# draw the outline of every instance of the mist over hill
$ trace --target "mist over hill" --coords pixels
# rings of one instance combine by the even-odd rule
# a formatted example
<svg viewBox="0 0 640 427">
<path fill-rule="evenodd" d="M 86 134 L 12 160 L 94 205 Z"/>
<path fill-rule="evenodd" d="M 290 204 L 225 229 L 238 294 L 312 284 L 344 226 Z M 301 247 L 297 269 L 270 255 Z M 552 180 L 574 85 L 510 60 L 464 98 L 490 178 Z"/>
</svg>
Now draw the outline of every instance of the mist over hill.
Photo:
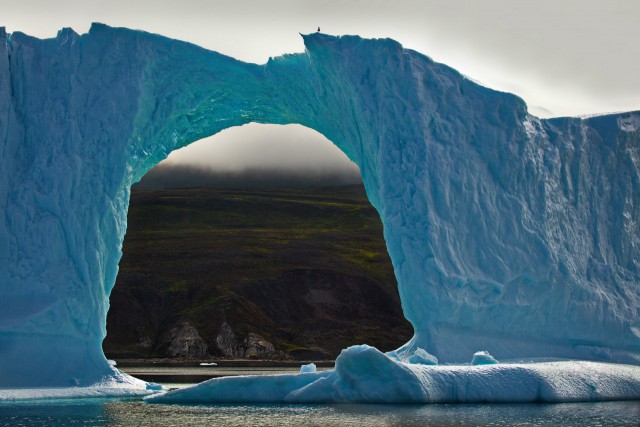
<svg viewBox="0 0 640 427">
<path fill-rule="evenodd" d="M 220 188 L 308 188 L 353 185 L 362 185 L 362 179 L 357 168 L 345 168 L 340 165 L 335 167 L 327 166 L 321 166 L 303 169 L 278 167 L 250 167 L 240 170 L 234 170 L 223 171 L 196 165 L 174 164 L 160 164 L 148 172 L 133 188 L 139 190 L 207 187 Z"/>
</svg>

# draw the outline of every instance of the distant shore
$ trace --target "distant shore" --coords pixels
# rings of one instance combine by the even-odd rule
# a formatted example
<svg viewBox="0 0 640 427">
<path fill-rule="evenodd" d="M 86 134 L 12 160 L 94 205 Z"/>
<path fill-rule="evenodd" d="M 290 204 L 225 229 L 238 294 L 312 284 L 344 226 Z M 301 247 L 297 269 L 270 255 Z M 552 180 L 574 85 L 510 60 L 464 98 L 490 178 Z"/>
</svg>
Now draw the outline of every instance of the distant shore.
<svg viewBox="0 0 640 427">
<path fill-rule="evenodd" d="M 335 364 L 335 360 L 309 360 L 305 361 L 297 360 L 275 360 L 253 359 L 217 359 L 213 358 L 207 359 L 187 359 L 165 358 L 155 358 L 143 359 L 139 358 L 131 359 L 123 359 L 115 358 L 117 368 L 136 367 L 200 367 L 202 363 L 216 363 L 212 367 L 235 368 L 290 368 L 299 367 L 304 364 L 313 363 L 320 368 L 333 368 Z"/>
<path fill-rule="evenodd" d="M 214 378 L 245 375 L 269 375 L 292 374 L 300 372 L 300 366 L 304 364 L 315 363 L 318 370 L 325 370 L 334 368 L 334 361 L 323 360 L 319 361 L 296 361 L 250 360 L 215 360 L 207 359 L 197 360 L 151 359 L 123 359 L 116 361 L 116 367 L 128 374 L 145 381 L 158 383 L 174 388 L 177 384 L 182 386 L 202 382 Z M 213 362 L 216 365 L 208 365 Z"/>
</svg>

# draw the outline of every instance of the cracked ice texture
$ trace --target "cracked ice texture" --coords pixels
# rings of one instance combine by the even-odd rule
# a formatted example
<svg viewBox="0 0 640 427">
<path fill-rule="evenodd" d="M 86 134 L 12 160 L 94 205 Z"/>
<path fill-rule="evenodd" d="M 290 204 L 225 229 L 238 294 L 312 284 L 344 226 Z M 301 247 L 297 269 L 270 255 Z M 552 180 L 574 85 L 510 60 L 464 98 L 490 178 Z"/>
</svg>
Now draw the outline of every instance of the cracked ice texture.
<svg viewBox="0 0 640 427">
<path fill-rule="evenodd" d="M 421 347 L 443 362 L 466 362 L 478 349 L 485 349 L 498 359 L 543 356 L 571 357 L 633 363 L 640 363 L 639 219 L 640 199 L 640 113 L 629 113 L 597 117 L 538 120 L 518 97 L 479 86 L 452 69 L 387 39 L 369 40 L 353 36 L 334 37 L 320 34 L 304 36 L 306 53 L 280 56 L 263 65 L 249 64 L 185 43 L 146 33 L 96 24 L 82 37 L 65 28 L 54 39 L 40 40 L 21 33 L 0 33 L 0 295 L 0 387 L 91 385 L 117 374 L 101 353 L 109 295 L 115 281 L 125 230 L 130 187 L 171 151 L 230 127 L 252 122 L 281 124 L 298 123 L 323 133 L 360 167 L 367 193 L 384 224 L 384 235 L 398 281 L 404 313 L 415 329 L 415 337 L 397 352 L 402 357 Z"/>
</svg>

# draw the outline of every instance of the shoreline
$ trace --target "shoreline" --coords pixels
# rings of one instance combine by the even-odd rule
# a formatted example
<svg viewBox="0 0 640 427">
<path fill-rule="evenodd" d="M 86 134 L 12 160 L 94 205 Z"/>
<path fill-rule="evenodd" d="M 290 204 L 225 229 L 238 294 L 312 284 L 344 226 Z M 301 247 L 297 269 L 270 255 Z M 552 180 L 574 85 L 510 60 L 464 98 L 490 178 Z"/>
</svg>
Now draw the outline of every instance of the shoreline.
<svg viewBox="0 0 640 427">
<path fill-rule="evenodd" d="M 125 359 L 106 357 L 116 362 L 115 368 L 150 367 L 159 367 L 222 368 L 298 368 L 302 365 L 306 364 L 313 363 L 319 368 L 333 368 L 335 365 L 335 360 L 279 360 L 253 359 L 217 359 L 213 358 L 203 359 L 181 359 L 161 358 L 139 359 Z M 215 363 L 216 365 L 203 366 L 201 363 Z"/>
<path fill-rule="evenodd" d="M 164 384 L 197 384 L 215 378 L 245 376 L 258 376 L 271 375 L 294 374 L 300 373 L 301 364 L 291 364 L 275 366 L 269 361 L 257 361 L 236 360 L 234 361 L 225 361 L 221 364 L 211 365 L 201 365 L 197 362 L 189 361 L 184 361 L 180 364 L 172 363 L 138 364 L 140 363 L 116 365 L 116 368 L 133 377 L 146 382 Z M 325 362 L 320 366 L 316 365 L 317 371 L 324 371 L 335 368 L 333 363 Z"/>
</svg>

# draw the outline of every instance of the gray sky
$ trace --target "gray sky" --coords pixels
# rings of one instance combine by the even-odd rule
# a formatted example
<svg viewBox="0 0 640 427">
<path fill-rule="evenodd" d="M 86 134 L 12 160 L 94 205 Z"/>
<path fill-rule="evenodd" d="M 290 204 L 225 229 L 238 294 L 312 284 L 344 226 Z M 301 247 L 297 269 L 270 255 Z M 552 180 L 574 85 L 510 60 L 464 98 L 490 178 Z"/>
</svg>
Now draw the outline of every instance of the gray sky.
<svg viewBox="0 0 640 427">
<path fill-rule="evenodd" d="M 223 1 L 187 0 L 174 1 L 128 0 L 96 1 L 2 0 L 0 25 L 5 25 L 10 32 L 18 30 L 39 37 L 53 37 L 60 27 L 70 26 L 80 33 L 86 32 L 92 21 L 144 30 L 191 42 L 249 62 L 263 63 L 271 56 L 302 51 L 304 47 L 298 33 L 314 32 L 318 25 L 328 34 L 358 34 L 364 37 L 390 37 L 441 62 L 445 63 L 489 87 L 514 93 L 524 98 L 533 112 L 540 113 L 539 107 L 552 111 L 552 115 L 575 115 L 640 109 L 640 0 L 409 0 L 401 1 L 365 0 L 338 1 L 334 0 Z M 233 149 L 250 162 L 255 158 L 278 158 L 295 163 L 296 158 L 304 160 L 305 155 L 288 156 L 292 143 L 279 144 L 280 139 L 304 139 L 320 145 L 324 139 L 312 131 L 286 127 L 272 127 L 283 133 L 266 131 L 263 146 L 275 154 L 257 154 L 255 143 L 242 150 L 238 147 L 248 139 L 261 137 L 261 131 L 242 130 L 214 137 L 217 143 L 229 137 L 237 146 Z M 222 159 L 232 151 L 228 143 L 209 144 L 213 158 Z M 224 164 L 236 166 L 236 160 Z"/>
</svg>

